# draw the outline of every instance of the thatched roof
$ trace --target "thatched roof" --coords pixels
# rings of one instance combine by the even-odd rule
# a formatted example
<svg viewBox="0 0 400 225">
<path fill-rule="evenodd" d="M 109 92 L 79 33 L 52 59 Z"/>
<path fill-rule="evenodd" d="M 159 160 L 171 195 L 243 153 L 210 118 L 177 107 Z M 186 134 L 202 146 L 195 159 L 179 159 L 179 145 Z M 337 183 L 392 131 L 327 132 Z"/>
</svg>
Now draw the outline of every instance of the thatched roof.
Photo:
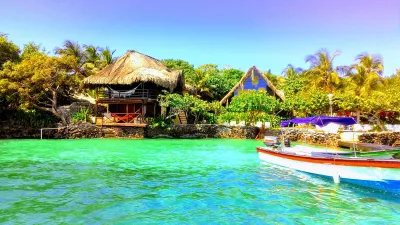
<svg viewBox="0 0 400 225">
<path fill-rule="evenodd" d="M 191 85 L 187 84 L 185 84 L 185 86 L 184 90 L 188 92 L 189 94 L 194 95 L 196 92 L 196 88 Z"/>
<path fill-rule="evenodd" d="M 157 85 L 168 89 L 171 91 L 178 87 L 183 88 L 184 83 L 182 73 L 182 71 L 174 71 L 167 68 L 161 61 L 133 50 L 131 50 L 121 57 L 114 63 L 106 67 L 101 71 L 84 79 L 84 85 L 131 85 L 132 83 L 143 82 L 151 82 Z"/>
<path fill-rule="evenodd" d="M 254 66 L 250 68 L 249 69 L 246 73 L 240 80 L 230 91 L 220 102 L 221 105 L 225 104 L 227 101 L 234 93 L 238 88 L 243 87 L 244 82 L 248 79 L 249 75 L 250 76 L 256 72 L 261 76 L 263 80 L 265 80 L 269 88 L 271 89 L 275 96 L 279 97 L 280 99 L 284 101 L 285 99 L 283 91 L 277 89 L 274 85 L 259 69 Z"/>
</svg>

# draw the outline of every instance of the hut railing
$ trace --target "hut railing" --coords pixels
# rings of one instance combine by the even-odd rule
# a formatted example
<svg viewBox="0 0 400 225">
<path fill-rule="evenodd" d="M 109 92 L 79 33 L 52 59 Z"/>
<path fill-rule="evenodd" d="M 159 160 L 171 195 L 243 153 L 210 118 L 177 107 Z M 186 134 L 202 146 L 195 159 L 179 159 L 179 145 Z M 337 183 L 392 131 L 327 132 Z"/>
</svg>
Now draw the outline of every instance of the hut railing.
<svg viewBox="0 0 400 225">
<path fill-rule="evenodd" d="M 133 113 L 104 113 L 103 122 L 104 124 L 111 123 L 125 123 L 140 124 L 144 124 L 147 122 L 145 122 L 143 114 L 140 112 L 139 113 L 140 108 L 139 110 Z"/>
<path fill-rule="evenodd" d="M 160 92 L 156 90 L 146 89 L 136 89 L 134 93 L 126 94 L 128 92 L 125 90 L 113 90 L 115 91 L 108 90 L 98 91 L 98 98 L 101 99 L 151 99 L 156 100 Z"/>
</svg>

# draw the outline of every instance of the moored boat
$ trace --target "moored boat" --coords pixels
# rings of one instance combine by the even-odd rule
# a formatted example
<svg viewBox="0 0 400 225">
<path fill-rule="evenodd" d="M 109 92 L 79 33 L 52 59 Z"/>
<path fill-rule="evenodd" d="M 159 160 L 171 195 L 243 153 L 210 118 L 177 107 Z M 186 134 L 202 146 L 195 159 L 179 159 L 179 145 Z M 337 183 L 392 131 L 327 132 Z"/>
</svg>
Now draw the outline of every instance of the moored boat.
<svg viewBox="0 0 400 225">
<path fill-rule="evenodd" d="M 277 139 L 267 138 L 266 147 L 258 147 L 257 150 L 260 159 L 269 163 L 278 165 L 300 171 L 329 177 L 333 178 L 334 182 L 338 183 L 342 181 L 392 192 L 400 193 L 400 160 L 396 159 L 384 159 L 364 157 L 357 157 L 357 155 L 347 156 L 338 152 L 308 151 L 291 151 L 289 146 L 283 146 L 278 143 Z M 329 117 L 314 117 L 313 119 L 305 118 L 290 120 L 290 122 L 285 121 L 280 125 L 286 125 L 293 122 L 300 123 L 318 124 L 323 126 L 330 123 L 334 123 L 342 125 L 351 125 L 356 123 L 353 118 Z"/>
</svg>

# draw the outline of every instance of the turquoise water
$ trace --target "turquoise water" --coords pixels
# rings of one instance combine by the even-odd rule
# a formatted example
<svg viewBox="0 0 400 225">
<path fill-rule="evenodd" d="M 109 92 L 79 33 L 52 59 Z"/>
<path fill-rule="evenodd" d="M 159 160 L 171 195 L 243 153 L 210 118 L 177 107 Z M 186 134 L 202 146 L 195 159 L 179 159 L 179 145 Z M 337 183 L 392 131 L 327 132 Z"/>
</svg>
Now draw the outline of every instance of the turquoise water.
<svg viewBox="0 0 400 225">
<path fill-rule="evenodd" d="M 0 140 L 0 224 L 184 224 L 380 224 L 396 224 L 400 219 L 400 203 L 399 196 L 353 185 L 342 183 L 336 186 L 331 180 L 264 164 L 259 161 L 255 147 L 263 144 L 259 141 L 247 140 L 124 140 L 101 139 L 93 140 Z"/>
</svg>

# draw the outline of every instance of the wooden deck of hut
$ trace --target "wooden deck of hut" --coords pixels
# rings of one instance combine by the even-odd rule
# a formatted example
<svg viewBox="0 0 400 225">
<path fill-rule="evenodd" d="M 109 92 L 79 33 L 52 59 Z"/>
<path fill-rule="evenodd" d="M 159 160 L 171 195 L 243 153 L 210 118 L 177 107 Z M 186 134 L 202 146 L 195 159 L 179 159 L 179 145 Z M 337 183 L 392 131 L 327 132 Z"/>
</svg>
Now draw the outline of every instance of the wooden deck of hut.
<svg viewBox="0 0 400 225">
<path fill-rule="evenodd" d="M 162 110 L 157 101 L 158 96 L 164 90 L 171 92 L 182 92 L 184 87 L 183 76 L 182 71 L 173 71 L 164 66 L 161 61 L 135 51 L 131 50 L 117 60 L 115 63 L 108 66 L 98 73 L 89 77 L 84 80 L 84 84 L 88 87 L 96 90 L 96 105 L 105 108 L 105 112 L 97 112 L 96 123 L 97 126 L 143 127 L 147 125 L 149 118 L 153 118 L 161 115 Z"/>
</svg>

